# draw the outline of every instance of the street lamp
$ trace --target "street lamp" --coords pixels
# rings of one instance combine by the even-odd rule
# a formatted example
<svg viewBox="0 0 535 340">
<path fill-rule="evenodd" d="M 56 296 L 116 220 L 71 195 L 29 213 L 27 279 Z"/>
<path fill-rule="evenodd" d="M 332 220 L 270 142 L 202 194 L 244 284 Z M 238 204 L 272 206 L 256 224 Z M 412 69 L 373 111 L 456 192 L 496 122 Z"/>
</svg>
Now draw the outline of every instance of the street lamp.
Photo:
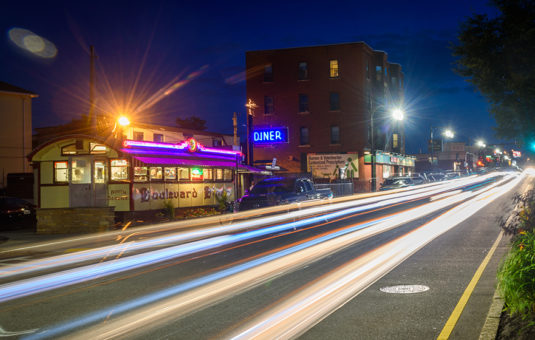
<svg viewBox="0 0 535 340">
<path fill-rule="evenodd" d="M 476 143 L 476 145 L 480 147 L 481 148 L 487 147 L 486 146 L 486 145 L 483 140 L 478 140 Z"/>
<path fill-rule="evenodd" d="M 434 135 L 433 133 L 434 129 L 439 129 L 436 127 L 431 126 L 430 129 L 430 134 L 431 154 L 431 164 L 434 164 L 434 139 Z M 443 134 L 444 137 L 449 138 L 454 138 L 454 134 L 452 130 L 450 129 L 445 129 L 442 134 Z M 443 146 L 441 141 L 441 151 Z"/>
<path fill-rule="evenodd" d="M 384 105 L 378 105 L 370 114 L 371 136 L 371 191 L 374 192 L 376 191 L 376 152 L 375 148 L 374 129 L 374 115 L 380 108 L 384 108 Z M 391 111 L 392 119 L 400 121 L 404 119 L 404 112 L 400 108 L 396 108 Z"/>
</svg>

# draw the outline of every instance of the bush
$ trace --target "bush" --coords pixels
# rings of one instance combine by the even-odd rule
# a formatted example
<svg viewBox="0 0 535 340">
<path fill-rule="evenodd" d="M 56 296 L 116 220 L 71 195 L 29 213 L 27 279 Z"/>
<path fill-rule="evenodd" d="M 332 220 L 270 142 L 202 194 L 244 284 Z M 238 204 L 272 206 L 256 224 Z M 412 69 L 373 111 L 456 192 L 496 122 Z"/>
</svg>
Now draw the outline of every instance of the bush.
<svg viewBox="0 0 535 340">
<path fill-rule="evenodd" d="M 165 200 L 163 204 L 164 206 L 163 211 L 163 215 L 168 218 L 171 219 L 175 219 L 175 209 L 174 204 L 172 200 Z"/>
</svg>

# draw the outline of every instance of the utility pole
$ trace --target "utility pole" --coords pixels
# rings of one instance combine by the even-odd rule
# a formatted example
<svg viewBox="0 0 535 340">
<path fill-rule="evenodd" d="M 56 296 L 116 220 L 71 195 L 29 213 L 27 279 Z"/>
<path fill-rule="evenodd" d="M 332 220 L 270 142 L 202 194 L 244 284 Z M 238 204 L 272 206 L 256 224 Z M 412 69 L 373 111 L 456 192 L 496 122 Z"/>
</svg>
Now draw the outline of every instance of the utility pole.
<svg viewBox="0 0 535 340">
<path fill-rule="evenodd" d="M 234 112 L 233 119 L 233 133 L 234 131 L 233 140 L 233 144 L 236 146 L 238 146 L 237 135 L 237 114 L 238 113 Z"/>
<path fill-rule="evenodd" d="M 250 131 L 253 124 L 254 110 L 257 106 L 252 100 L 250 98 L 245 106 L 248 108 L 247 121 L 247 163 L 248 165 L 252 165 L 253 161 L 253 157 L 252 153 L 253 151 L 253 147 L 251 144 L 251 139 L 250 137 L 251 131 Z"/>
</svg>

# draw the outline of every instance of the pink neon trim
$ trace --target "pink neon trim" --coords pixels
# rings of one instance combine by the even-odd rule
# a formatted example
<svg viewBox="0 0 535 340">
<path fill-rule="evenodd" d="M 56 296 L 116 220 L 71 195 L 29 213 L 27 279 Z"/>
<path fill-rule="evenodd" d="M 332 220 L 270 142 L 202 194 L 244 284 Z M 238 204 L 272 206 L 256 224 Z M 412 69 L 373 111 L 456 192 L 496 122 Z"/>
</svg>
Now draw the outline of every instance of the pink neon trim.
<svg viewBox="0 0 535 340">
<path fill-rule="evenodd" d="M 183 150 L 188 148 L 188 142 L 184 141 L 179 144 L 164 143 L 144 141 L 124 140 L 122 145 L 125 147 L 130 147 L 134 146 L 141 147 L 152 147 L 168 149 Z M 201 144 L 197 141 L 197 148 L 202 151 L 230 155 L 241 155 L 243 154 L 239 151 L 223 150 L 206 147 Z"/>
</svg>

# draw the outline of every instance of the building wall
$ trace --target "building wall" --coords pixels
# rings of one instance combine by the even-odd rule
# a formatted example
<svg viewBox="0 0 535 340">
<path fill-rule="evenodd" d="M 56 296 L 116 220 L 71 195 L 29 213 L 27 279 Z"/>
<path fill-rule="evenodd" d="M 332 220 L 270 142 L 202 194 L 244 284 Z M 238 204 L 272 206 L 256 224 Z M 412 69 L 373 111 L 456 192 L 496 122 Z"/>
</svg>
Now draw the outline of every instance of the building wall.
<svg viewBox="0 0 535 340">
<path fill-rule="evenodd" d="M 278 165 L 290 172 L 306 172 L 306 153 L 345 153 L 356 152 L 362 158 L 365 150 L 370 150 L 370 115 L 375 110 L 375 131 L 376 149 L 400 152 L 404 152 L 404 135 L 401 124 L 395 125 L 385 117 L 387 114 L 375 107 L 390 107 L 392 103 L 402 101 L 402 74 L 400 65 L 388 63 L 386 53 L 375 51 L 364 43 L 345 44 L 263 51 L 246 52 L 247 98 L 252 100 L 259 106 L 254 110 L 253 128 L 289 127 L 289 142 L 285 144 L 273 144 L 266 146 L 254 146 L 254 161 L 271 161 L 275 156 Z M 299 94 L 308 95 L 308 112 L 299 112 Z M 309 128 L 309 145 L 300 145 L 300 127 Z M 299 62 L 307 62 L 308 80 L 299 80 Z M 333 92 L 339 94 L 340 108 L 333 111 L 330 106 L 330 96 Z M 338 60 L 339 70 L 339 77 L 330 77 L 330 60 Z M 340 133 L 340 143 L 331 143 L 331 126 L 338 126 Z M 391 131 L 400 131 L 400 141 L 396 149 L 392 149 Z M 273 81 L 264 81 L 264 66 L 272 64 Z M 265 114 L 265 96 L 273 98 L 273 113 Z M 392 70 L 396 78 L 396 84 L 392 84 L 390 71 L 385 75 L 383 71 L 385 67 Z M 359 168 L 360 180 L 367 180 L 361 176 L 369 178 L 363 168 Z M 388 135 L 381 135 L 386 121 L 388 125 Z M 376 76 L 376 66 L 381 66 L 381 76 Z M 364 162 L 360 161 L 358 166 L 364 166 Z"/>
<path fill-rule="evenodd" d="M 32 149 L 32 136 L 31 97 L 27 95 L 0 92 L 0 126 L 5 127 L 0 135 L 0 187 L 5 187 L 8 173 L 32 172 L 28 161 L 26 155 L 30 153 Z"/>
</svg>

